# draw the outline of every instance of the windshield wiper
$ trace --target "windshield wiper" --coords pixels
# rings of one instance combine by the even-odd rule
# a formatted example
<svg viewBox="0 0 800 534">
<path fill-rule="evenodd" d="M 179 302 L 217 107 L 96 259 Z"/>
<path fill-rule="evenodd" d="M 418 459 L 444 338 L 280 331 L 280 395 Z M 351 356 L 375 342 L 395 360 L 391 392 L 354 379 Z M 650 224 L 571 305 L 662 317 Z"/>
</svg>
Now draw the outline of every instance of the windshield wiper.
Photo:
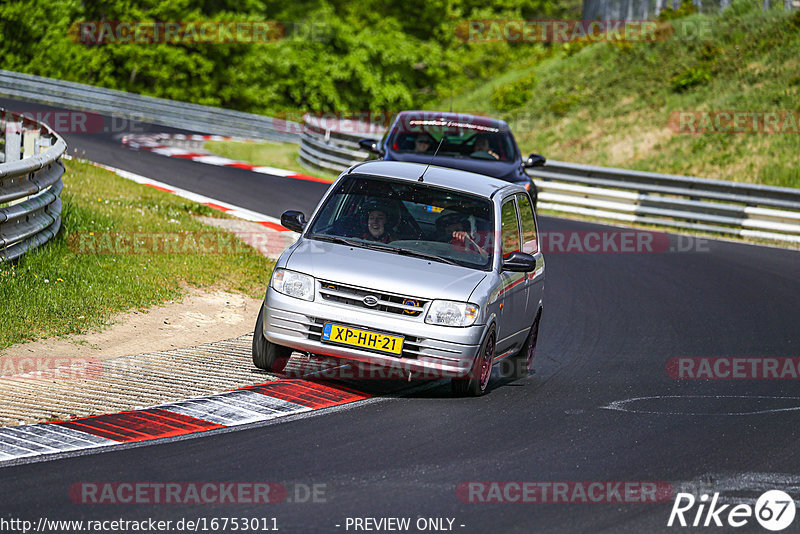
<svg viewBox="0 0 800 534">
<path fill-rule="evenodd" d="M 371 248 L 393 252 L 399 254 L 442 262 L 452 265 L 460 265 L 460 264 L 451 259 L 433 254 L 402 248 L 393 247 L 379 242 L 365 242 L 364 246 Z"/>
<path fill-rule="evenodd" d="M 426 259 L 430 259 L 435 261 L 439 261 L 447 264 L 460 266 L 458 265 L 462 265 L 451 259 L 433 254 L 421 252 L 413 250 L 405 249 L 395 249 L 399 254 L 411 256 Z"/>
<path fill-rule="evenodd" d="M 400 255 L 404 255 L 437 261 L 453 265 L 461 265 L 454 260 L 433 254 L 406 249 L 389 246 L 380 242 L 362 241 L 353 241 L 342 237 L 323 234 L 313 234 L 311 237 L 318 240 L 337 243 L 355 247 L 365 248 L 386 251 L 396 253 Z"/>
<path fill-rule="evenodd" d="M 363 247 L 365 243 L 350 240 L 342 237 L 323 234 L 312 234 L 311 238 L 323 241 L 330 242 L 356 247 Z"/>
</svg>

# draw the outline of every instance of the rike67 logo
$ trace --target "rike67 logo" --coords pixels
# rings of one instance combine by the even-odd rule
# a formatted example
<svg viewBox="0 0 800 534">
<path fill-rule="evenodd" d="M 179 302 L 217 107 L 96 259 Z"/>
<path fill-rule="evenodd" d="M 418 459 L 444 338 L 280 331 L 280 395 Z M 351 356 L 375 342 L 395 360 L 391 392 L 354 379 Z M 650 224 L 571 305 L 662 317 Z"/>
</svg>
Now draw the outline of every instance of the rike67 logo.
<svg viewBox="0 0 800 534">
<path fill-rule="evenodd" d="M 794 500 L 785 492 L 778 490 L 770 490 L 761 495 L 757 500 L 754 506 L 749 504 L 719 504 L 719 493 L 714 493 L 710 501 L 707 494 L 701 495 L 699 499 L 689 493 L 678 493 L 666 526 L 678 526 L 707 527 L 712 526 L 721 527 L 725 526 L 737 528 L 750 524 L 753 518 L 764 528 L 773 531 L 780 531 L 785 529 L 793 522 L 796 512 L 796 506 Z"/>
</svg>

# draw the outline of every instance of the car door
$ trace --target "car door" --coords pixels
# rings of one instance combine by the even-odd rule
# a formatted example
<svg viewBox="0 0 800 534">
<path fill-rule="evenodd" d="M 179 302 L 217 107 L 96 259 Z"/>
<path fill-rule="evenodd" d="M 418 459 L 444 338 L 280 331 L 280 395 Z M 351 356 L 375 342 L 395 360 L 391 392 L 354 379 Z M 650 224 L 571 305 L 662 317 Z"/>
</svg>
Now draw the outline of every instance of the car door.
<svg viewBox="0 0 800 534">
<path fill-rule="evenodd" d="M 537 222 L 528 196 L 520 193 L 517 197 L 517 203 L 519 212 L 522 235 L 522 252 L 530 254 L 536 259 L 536 270 L 526 274 L 526 305 L 522 316 L 527 318 L 526 328 L 530 326 L 542 301 L 544 285 L 544 260 L 543 255 L 539 247 Z"/>
<path fill-rule="evenodd" d="M 527 296 L 526 287 L 527 273 L 521 273 L 506 271 L 500 271 L 500 296 L 501 301 L 499 333 L 497 346 L 499 355 L 524 341 L 522 330 L 531 325 L 525 325 L 525 311 L 527 304 Z M 515 196 L 510 196 L 502 202 L 501 213 L 501 243 L 503 259 L 513 252 L 521 250 L 521 236 L 517 204 Z"/>
</svg>

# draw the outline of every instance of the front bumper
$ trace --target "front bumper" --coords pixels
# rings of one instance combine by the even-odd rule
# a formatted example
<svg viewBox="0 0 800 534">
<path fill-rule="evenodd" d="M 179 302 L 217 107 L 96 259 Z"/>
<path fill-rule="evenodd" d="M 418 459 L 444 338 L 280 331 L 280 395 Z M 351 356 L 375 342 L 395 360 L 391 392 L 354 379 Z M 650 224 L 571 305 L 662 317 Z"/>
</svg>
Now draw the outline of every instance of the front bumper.
<svg viewBox="0 0 800 534">
<path fill-rule="evenodd" d="M 465 376 L 471 368 L 486 330 L 486 325 L 476 325 L 464 328 L 458 328 L 424 324 L 423 315 L 413 318 L 384 312 L 364 311 L 348 306 L 316 301 L 310 302 L 286 296 L 269 287 L 264 304 L 264 335 L 271 342 L 300 351 L 339 358 L 362 364 L 388 367 L 401 370 L 415 378 L 449 378 Z M 323 324 L 329 322 L 405 337 L 402 356 L 383 354 L 355 347 L 330 344 L 321 340 Z"/>
</svg>

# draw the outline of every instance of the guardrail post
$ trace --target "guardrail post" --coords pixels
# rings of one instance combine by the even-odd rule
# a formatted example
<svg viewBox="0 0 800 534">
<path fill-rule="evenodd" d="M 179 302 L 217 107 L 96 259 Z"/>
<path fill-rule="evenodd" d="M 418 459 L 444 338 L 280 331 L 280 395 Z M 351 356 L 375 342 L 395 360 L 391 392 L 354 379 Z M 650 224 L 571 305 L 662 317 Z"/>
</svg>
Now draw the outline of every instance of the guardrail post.
<svg viewBox="0 0 800 534">
<path fill-rule="evenodd" d="M 27 158 L 35 155 L 38 153 L 37 148 L 37 141 L 40 135 L 38 130 L 25 130 L 23 133 L 23 158 Z"/>
<path fill-rule="evenodd" d="M 5 128 L 5 161 L 6 163 L 20 160 L 21 152 L 21 146 L 22 122 L 7 122 Z"/>
</svg>

